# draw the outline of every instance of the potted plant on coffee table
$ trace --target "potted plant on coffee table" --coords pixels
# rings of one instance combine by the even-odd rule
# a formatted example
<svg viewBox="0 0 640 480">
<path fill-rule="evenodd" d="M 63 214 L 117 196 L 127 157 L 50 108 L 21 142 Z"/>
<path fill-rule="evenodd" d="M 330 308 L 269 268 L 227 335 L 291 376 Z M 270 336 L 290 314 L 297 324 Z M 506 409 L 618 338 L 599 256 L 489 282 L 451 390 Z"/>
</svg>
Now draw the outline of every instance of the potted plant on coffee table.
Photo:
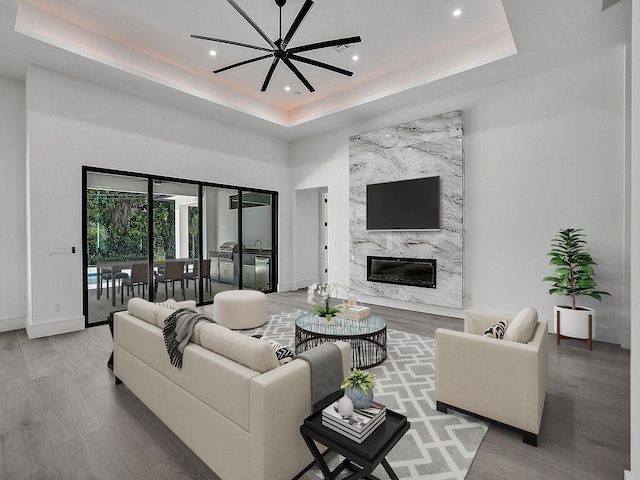
<svg viewBox="0 0 640 480">
<path fill-rule="evenodd" d="M 576 338 L 586 342 L 591 350 L 592 333 L 595 328 L 595 312 L 592 308 L 576 305 L 576 296 L 589 296 L 601 301 L 603 295 L 611 295 L 605 291 L 597 290 L 597 283 L 593 278 L 595 274 L 593 266 L 597 264 L 586 250 L 585 234 L 582 229 L 569 228 L 560 230 L 552 241 L 552 249 L 547 255 L 551 257 L 550 264 L 556 266 L 555 275 L 545 277 L 543 281 L 553 282 L 548 293 L 571 297 L 571 305 L 555 305 L 554 314 L 557 344 L 564 338 Z"/>
</svg>

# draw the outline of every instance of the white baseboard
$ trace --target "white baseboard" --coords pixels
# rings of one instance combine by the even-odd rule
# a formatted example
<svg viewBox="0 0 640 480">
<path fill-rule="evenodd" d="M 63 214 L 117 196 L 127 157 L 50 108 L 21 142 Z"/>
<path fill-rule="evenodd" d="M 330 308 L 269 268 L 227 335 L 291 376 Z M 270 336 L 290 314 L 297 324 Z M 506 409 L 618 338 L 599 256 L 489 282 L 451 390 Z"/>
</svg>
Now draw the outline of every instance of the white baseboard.
<svg viewBox="0 0 640 480">
<path fill-rule="evenodd" d="M 625 470 L 624 473 L 624 480 L 633 480 L 632 475 L 633 474 L 629 471 Z"/>
<path fill-rule="evenodd" d="M 312 278 L 297 280 L 295 283 L 296 288 L 294 289 L 297 290 L 302 288 L 306 288 L 311 285 L 321 283 L 321 279 L 318 277 L 314 277 Z"/>
<path fill-rule="evenodd" d="M 22 316 L 17 317 L 10 317 L 0 318 L 0 332 L 4 332 L 22 329 L 25 328 L 26 322 L 26 317 Z"/>
<path fill-rule="evenodd" d="M 79 317 L 73 318 L 34 324 L 27 324 L 26 328 L 29 338 L 38 338 L 61 334 L 75 331 L 84 330 L 85 326 L 85 321 L 83 316 Z"/>
</svg>

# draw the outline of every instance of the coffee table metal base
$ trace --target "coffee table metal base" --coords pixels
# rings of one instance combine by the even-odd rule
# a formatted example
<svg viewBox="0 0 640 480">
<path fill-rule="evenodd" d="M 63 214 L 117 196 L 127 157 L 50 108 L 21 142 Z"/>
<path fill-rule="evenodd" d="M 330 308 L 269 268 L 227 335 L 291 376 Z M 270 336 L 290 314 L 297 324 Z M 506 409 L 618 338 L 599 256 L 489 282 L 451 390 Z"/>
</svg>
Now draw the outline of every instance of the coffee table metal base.
<svg viewBox="0 0 640 480">
<path fill-rule="evenodd" d="M 372 314 L 368 319 L 357 321 L 338 317 L 330 323 L 321 323 L 315 315 L 307 313 L 298 317 L 295 323 L 295 350 L 296 354 L 309 350 L 323 343 L 341 340 L 350 343 L 352 355 L 352 367 L 360 369 L 370 368 L 380 364 L 386 359 L 387 351 L 387 333 L 386 322 L 381 317 Z"/>
</svg>

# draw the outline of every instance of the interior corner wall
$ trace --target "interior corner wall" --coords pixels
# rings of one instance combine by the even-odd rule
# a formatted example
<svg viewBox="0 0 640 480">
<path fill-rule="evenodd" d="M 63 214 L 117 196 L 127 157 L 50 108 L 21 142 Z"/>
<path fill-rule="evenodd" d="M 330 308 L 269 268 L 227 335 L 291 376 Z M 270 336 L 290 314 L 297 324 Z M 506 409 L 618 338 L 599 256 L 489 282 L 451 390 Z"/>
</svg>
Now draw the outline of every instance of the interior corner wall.
<svg viewBox="0 0 640 480">
<path fill-rule="evenodd" d="M 3 199 L 0 211 L 0 245 L 2 245 L 2 267 L 0 271 L 0 302 L 2 306 L 0 313 L 0 332 L 24 328 L 26 317 L 26 241 L 25 150 L 25 86 L 23 82 L 0 76 L 0 140 L 0 189 Z"/>
<path fill-rule="evenodd" d="M 464 307 L 516 313 L 526 306 L 536 306 L 542 319 L 551 321 L 554 303 L 562 303 L 562 298 L 547 294 L 549 287 L 541 279 L 553 272 L 547 256 L 552 238 L 560 228 L 584 228 L 594 259 L 598 262 L 597 279 L 601 288 L 613 294 L 600 303 L 588 297 L 583 303 L 597 310 L 596 339 L 619 344 L 620 333 L 628 323 L 623 311 L 624 287 L 619 275 L 624 261 L 624 50 L 622 45 L 591 59 L 537 73 L 484 88 L 473 90 L 474 70 L 464 73 L 467 92 L 442 97 L 371 120 L 293 142 L 291 152 L 293 189 L 328 184 L 335 246 L 329 265 L 330 279 L 344 281 L 349 278 L 348 141 L 352 135 L 460 109 L 464 112 L 465 142 L 464 239 Z M 371 302 L 401 308 L 460 316 L 460 310 L 444 311 L 431 305 L 371 298 Z"/>
<path fill-rule="evenodd" d="M 320 272 L 320 263 L 321 237 L 321 214 L 322 188 L 294 190 L 294 216 L 293 223 L 294 253 L 294 267 L 295 289 L 303 288 L 321 281 Z"/>
<path fill-rule="evenodd" d="M 630 291 L 634 293 L 631 295 L 630 316 L 631 358 L 630 367 L 630 472 L 627 478 L 633 476 L 636 480 L 640 478 L 640 298 L 637 293 L 640 292 L 640 5 L 634 1 L 632 8 L 631 78 L 631 135 L 631 280 Z"/>
<path fill-rule="evenodd" d="M 82 233 L 82 165 L 223 184 L 279 191 L 280 221 L 280 251 L 290 251 L 288 231 L 290 227 L 289 145 L 285 141 L 247 131 L 218 122 L 166 107 L 36 66 L 29 66 L 26 84 L 27 148 L 28 153 L 27 166 L 30 187 L 27 193 L 29 242 L 27 250 L 31 281 L 27 287 L 31 297 L 28 306 L 27 330 L 31 338 L 84 328 L 83 308 Z M 278 268 L 281 283 L 290 283 L 290 258 L 281 255 Z M 77 254 L 48 256 L 50 246 L 76 247 Z"/>
</svg>

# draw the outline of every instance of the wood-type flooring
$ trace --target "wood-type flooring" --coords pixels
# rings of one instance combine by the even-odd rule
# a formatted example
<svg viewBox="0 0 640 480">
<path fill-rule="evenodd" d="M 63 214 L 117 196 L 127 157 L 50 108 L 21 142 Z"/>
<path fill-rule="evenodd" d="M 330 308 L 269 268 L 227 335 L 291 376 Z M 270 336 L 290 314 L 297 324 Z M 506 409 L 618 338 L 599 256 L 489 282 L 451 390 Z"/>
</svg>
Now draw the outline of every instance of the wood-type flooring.
<svg viewBox="0 0 640 480">
<path fill-rule="evenodd" d="M 12 480 L 93 478 L 102 480 L 219 479 L 216 475 L 205 465 L 123 385 L 115 386 L 112 373 L 105 366 L 113 345 L 108 328 L 104 325 L 78 332 L 30 340 L 24 330 L 0 333 L 0 479 Z M 549 384 L 538 449 L 524 444 L 520 435 L 506 428 L 491 425 L 471 467 L 466 479 L 509 480 L 517 479 L 588 480 L 622 479 L 624 469 L 629 469 L 629 351 L 613 345 L 595 341 L 592 353 L 582 343 L 566 340 L 559 346 L 549 337 Z M 462 320 L 377 306 L 372 306 L 372 311 L 383 316 L 390 328 L 431 337 L 439 327 L 462 330 Z M 309 308 L 304 291 L 268 294 L 269 314 Z"/>
</svg>

